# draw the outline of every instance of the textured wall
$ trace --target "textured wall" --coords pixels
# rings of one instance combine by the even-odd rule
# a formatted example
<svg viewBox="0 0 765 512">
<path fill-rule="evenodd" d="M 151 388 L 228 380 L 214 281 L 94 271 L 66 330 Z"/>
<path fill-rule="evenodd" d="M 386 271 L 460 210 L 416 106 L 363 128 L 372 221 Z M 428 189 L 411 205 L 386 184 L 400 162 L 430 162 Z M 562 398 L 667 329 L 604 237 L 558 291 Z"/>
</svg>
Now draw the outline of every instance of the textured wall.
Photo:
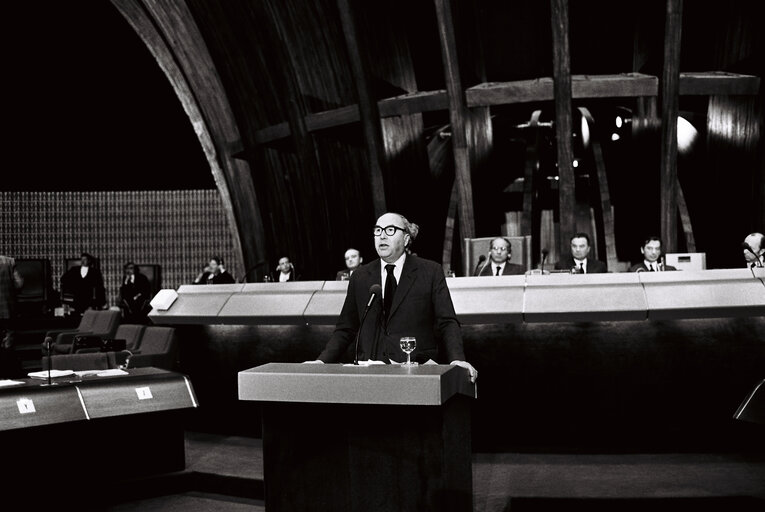
<svg viewBox="0 0 765 512">
<path fill-rule="evenodd" d="M 115 305 L 124 263 L 131 260 L 137 263 L 158 264 L 162 265 L 162 287 L 175 289 L 182 284 L 191 282 L 212 255 L 218 254 L 233 268 L 233 244 L 217 190 L 177 190 L 173 191 L 25 192 L 0 192 L 0 253 L 18 258 L 47 258 L 51 261 L 54 288 L 58 289 L 65 258 L 78 257 L 83 250 L 100 258 L 109 304 Z"/>
</svg>

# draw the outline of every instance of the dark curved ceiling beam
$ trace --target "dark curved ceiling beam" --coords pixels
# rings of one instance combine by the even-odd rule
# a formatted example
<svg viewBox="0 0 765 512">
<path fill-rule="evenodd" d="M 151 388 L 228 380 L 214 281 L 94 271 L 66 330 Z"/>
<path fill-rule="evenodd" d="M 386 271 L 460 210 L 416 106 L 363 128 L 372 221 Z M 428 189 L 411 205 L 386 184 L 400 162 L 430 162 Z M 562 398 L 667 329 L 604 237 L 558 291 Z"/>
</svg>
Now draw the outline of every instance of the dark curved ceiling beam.
<svg viewBox="0 0 765 512">
<path fill-rule="evenodd" d="M 639 73 L 624 73 L 605 75 L 572 75 L 572 99 L 597 98 L 611 98 L 658 97 L 658 77 Z M 490 82 L 478 84 L 464 90 L 468 108 L 545 101 L 553 101 L 553 78 L 541 77 L 536 79 L 505 82 Z M 760 77 L 717 71 L 709 72 L 680 73 L 680 95 L 755 95 L 759 93 Z M 377 101 L 381 118 L 444 110 L 448 110 L 448 98 L 446 89 L 416 92 Z M 305 122 L 309 132 L 360 122 L 358 105 L 351 105 L 306 115 Z M 259 145 L 290 137 L 289 123 L 285 122 L 263 128 L 256 133 L 256 139 Z"/>
<path fill-rule="evenodd" d="M 113 4 L 133 28 L 153 55 L 170 82 L 194 128 L 208 162 L 221 198 L 230 229 L 239 266 L 231 269 L 235 275 L 245 278 L 265 261 L 264 250 L 256 241 L 264 239 L 264 230 L 249 166 L 246 162 L 236 159 L 228 153 L 228 148 L 241 146 L 241 138 L 222 84 L 203 39 L 185 2 L 128 0 L 112 0 Z"/>
</svg>

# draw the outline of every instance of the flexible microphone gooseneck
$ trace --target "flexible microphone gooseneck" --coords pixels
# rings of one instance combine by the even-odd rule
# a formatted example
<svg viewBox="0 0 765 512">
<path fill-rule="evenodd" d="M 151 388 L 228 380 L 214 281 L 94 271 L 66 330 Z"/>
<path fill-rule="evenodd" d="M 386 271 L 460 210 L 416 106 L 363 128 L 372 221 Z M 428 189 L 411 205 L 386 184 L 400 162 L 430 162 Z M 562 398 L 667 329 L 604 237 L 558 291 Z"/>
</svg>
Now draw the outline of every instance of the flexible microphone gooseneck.
<svg viewBox="0 0 765 512">
<path fill-rule="evenodd" d="M 755 256 L 755 266 L 758 267 L 763 267 L 760 257 L 751 247 L 748 243 L 744 242 L 741 245 L 742 248 L 750 252 L 751 253 Z"/>
<path fill-rule="evenodd" d="M 487 259 L 485 255 L 481 255 L 475 268 L 473 274 L 475 276 L 479 275 L 480 273 L 483 269 L 482 265 L 486 260 Z"/>
<path fill-rule="evenodd" d="M 546 249 L 542 249 L 542 253 L 541 270 L 543 274 L 544 272 L 544 265 L 546 261 L 546 259 L 549 253 L 549 251 L 545 248 Z"/>
<path fill-rule="evenodd" d="M 371 307 L 374 302 L 375 298 L 382 295 L 382 289 L 381 285 L 377 284 L 373 284 L 369 290 L 370 296 L 361 319 L 359 327 L 356 335 L 355 344 L 355 352 L 354 365 L 358 365 L 358 356 L 359 340 L 361 331 L 366 317 Z"/>
</svg>

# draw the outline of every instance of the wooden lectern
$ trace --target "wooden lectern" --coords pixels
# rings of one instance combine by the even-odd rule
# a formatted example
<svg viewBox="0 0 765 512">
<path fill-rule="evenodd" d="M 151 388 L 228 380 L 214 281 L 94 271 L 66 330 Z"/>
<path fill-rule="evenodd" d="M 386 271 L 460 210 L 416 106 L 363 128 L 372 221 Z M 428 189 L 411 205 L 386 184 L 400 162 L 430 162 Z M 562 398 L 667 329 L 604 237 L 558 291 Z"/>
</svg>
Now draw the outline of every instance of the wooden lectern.
<svg viewBox="0 0 765 512">
<path fill-rule="evenodd" d="M 394 365 L 376 365 L 370 366 L 270 363 L 238 373 L 239 399 L 258 401 L 262 405 L 265 502 L 268 511 L 472 511 L 472 479 L 470 405 L 476 391 L 464 368 L 448 365 L 422 365 L 411 368 Z"/>
</svg>

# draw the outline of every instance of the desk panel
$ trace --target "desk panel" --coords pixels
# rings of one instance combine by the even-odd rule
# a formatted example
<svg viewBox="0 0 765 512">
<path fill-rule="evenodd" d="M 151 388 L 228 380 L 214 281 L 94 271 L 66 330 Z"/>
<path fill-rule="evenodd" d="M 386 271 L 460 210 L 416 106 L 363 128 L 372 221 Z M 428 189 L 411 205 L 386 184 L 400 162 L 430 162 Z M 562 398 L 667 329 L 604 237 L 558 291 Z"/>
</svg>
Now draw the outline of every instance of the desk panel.
<svg viewBox="0 0 765 512">
<path fill-rule="evenodd" d="M 219 311 L 215 323 L 233 324 L 288 325 L 292 324 L 297 325 L 304 323 L 303 315 L 314 293 L 313 291 L 306 292 L 282 290 L 278 288 L 258 293 L 243 293 L 232 295 Z"/>
<path fill-rule="evenodd" d="M 3 388 L 0 392 L 0 431 L 83 420 L 87 419 L 87 415 L 79 396 L 76 387 L 63 385 L 62 386 L 9 388 Z"/>
<path fill-rule="evenodd" d="M 637 273 L 615 273 L 613 274 L 567 274 L 527 275 L 523 315 L 525 322 L 642 320 L 646 318 L 647 302 Z"/>
<path fill-rule="evenodd" d="M 754 278 L 752 271 L 748 269 L 719 269 L 702 271 L 682 271 L 682 281 L 677 278 L 678 272 L 644 272 L 637 274 L 645 291 L 648 307 L 648 318 L 654 320 L 686 318 L 726 317 L 735 316 L 765 316 L 765 286 L 761 280 Z"/>
<path fill-rule="evenodd" d="M 520 274 L 519 276 L 477 277 L 451 278 L 446 280 L 448 285 L 456 313 L 461 323 L 466 324 L 499 323 L 519 323 L 523 321 L 523 306 L 526 277 Z"/>
</svg>

